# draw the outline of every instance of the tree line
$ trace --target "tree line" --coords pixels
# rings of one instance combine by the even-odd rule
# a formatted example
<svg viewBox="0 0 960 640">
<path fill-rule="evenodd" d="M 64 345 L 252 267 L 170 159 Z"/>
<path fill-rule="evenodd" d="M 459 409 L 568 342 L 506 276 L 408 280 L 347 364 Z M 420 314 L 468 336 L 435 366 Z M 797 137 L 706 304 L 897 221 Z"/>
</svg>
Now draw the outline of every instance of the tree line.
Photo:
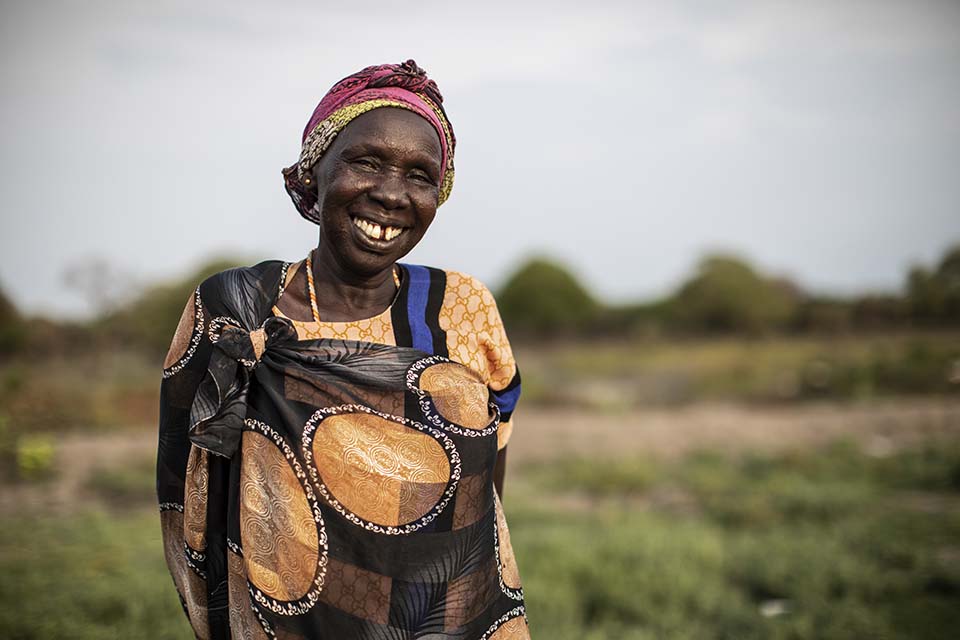
<svg viewBox="0 0 960 640">
<path fill-rule="evenodd" d="M 752 335 L 802 333 L 839 334 L 854 331 L 960 327 L 960 243 L 948 249 L 935 265 L 911 267 L 900 292 L 842 297 L 818 295 L 787 279 L 763 274 L 739 256 L 725 254 L 709 255 L 700 261 L 694 272 L 664 299 L 623 305 L 609 305 L 597 300 L 563 265 L 540 257 L 527 262 L 512 275 L 498 293 L 498 303 L 508 331 L 521 337 L 534 337 L 703 334 L 714 335 Z"/>
<path fill-rule="evenodd" d="M 515 271 L 495 294 L 509 334 L 520 339 L 576 337 L 707 335 L 755 335 L 797 333 L 841 333 L 854 331 L 960 327 L 960 244 L 949 249 L 935 265 L 910 268 L 901 292 L 843 297 L 819 296 L 786 279 L 765 275 L 735 255 L 710 255 L 701 260 L 692 274 L 674 291 L 663 299 L 612 306 L 599 300 L 561 264 L 541 258 L 532 259 Z M 64 352 L 105 347 L 130 347 L 161 354 L 166 351 L 186 300 L 198 282 L 209 275 L 245 261 L 218 258 L 180 279 L 145 287 L 133 299 L 110 308 L 92 320 L 83 322 L 64 322 L 41 317 L 25 318 L 0 290 L 0 355 L 22 352 Z"/>
</svg>

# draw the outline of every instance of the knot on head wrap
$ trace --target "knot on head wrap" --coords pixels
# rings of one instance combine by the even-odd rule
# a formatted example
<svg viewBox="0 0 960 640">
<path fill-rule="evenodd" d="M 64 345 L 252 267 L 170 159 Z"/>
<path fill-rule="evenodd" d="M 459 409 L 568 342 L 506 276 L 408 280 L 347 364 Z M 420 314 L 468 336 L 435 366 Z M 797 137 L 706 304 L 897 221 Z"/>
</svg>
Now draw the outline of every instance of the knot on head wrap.
<svg viewBox="0 0 960 640">
<path fill-rule="evenodd" d="M 356 117 L 375 108 L 392 107 L 407 109 L 425 118 L 437 131 L 441 144 L 441 177 L 438 206 L 448 198 L 453 186 L 455 136 L 442 105 L 443 99 L 435 82 L 412 59 L 400 64 L 388 64 L 368 67 L 337 82 L 317 105 L 303 132 L 301 153 L 297 163 L 283 170 L 285 188 L 302 216 L 316 224 L 320 223 L 319 212 L 315 210 L 316 199 L 316 184 L 309 184 L 313 166 L 318 162 L 340 131 Z"/>
</svg>

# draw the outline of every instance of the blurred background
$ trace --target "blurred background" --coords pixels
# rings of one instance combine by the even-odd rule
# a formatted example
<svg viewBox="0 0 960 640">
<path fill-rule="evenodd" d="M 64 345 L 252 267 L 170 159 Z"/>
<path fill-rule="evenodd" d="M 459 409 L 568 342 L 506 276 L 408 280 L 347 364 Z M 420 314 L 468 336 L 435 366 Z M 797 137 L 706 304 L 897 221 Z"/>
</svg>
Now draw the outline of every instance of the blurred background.
<svg viewBox="0 0 960 640">
<path fill-rule="evenodd" d="M 438 81 L 458 137 L 456 187 L 422 244 L 406 260 L 474 273 L 494 289 L 525 380 L 509 457 L 505 502 L 535 638 L 953 638 L 960 623 L 960 79 L 960 5 L 954 2 L 640 2 L 419 3 L 73 2 L 0 3 L 0 213 L 0 599 L 0 636 L 7 638 L 187 638 L 190 634 L 163 561 L 153 476 L 160 366 L 186 298 L 203 277 L 226 267 L 272 258 L 298 261 L 316 242 L 316 228 L 298 217 L 282 188 L 279 169 L 296 161 L 302 126 L 329 85 L 363 66 L 414 58 Z"/>
</svg>

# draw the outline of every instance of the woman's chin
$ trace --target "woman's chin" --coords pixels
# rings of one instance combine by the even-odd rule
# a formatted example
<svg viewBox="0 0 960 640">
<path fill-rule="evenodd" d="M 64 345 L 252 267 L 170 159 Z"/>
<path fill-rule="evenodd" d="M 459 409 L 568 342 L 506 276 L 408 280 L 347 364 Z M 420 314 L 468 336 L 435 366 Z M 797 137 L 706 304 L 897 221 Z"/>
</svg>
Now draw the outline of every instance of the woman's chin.
<svg viewBox="0 0 960 640">
<path fill-rule="evenodd" d="M 397 261 L 401 259 L 413 249 L 416 243 L 410 244 L 412 229 L 405 229 L 397 236 L 389 240 L 371 238 L 358 228 L 353 227 L 349 242 L 352 256 L 351 262 L 363 268 L 356 271 L 365 273 L 378 272 L 390 267 Z"/>
</svg>

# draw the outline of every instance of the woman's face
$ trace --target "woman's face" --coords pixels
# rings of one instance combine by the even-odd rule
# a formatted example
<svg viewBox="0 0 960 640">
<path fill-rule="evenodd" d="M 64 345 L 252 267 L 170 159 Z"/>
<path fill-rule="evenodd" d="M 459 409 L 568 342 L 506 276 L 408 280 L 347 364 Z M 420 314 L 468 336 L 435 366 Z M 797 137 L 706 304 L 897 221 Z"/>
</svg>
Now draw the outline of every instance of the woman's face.
<svg viewBox="0 0 960 640">
<path fill-rule="evenodd" d="M 318 192 L 317 206 L 322 215 L 319 251 L 324 255 L 333 258 L 346 275 L 370 277 L 389 269 L 418 243 L 434 219 L 438 204 L 442 151 L 436 130 L 421 116 L 403 109 L 380 107 L 354 118 L 339 134 L 314 169 Z"/>
</svg>

